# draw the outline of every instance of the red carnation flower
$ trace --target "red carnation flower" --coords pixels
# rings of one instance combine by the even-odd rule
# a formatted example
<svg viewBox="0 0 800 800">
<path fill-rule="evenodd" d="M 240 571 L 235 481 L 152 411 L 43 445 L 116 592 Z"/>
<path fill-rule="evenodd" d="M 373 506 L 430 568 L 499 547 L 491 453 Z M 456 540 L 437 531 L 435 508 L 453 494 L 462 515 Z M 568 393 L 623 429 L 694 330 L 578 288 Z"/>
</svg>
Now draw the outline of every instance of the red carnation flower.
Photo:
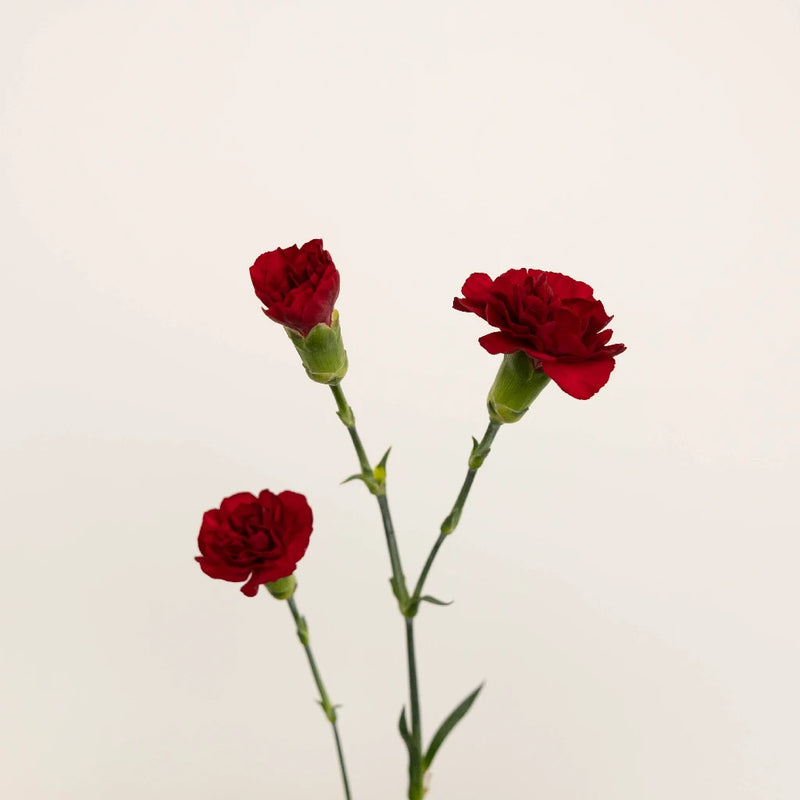
<svg viewBox="0 0 800 800">
<path fill-rule="evenodd" d="M 329 253 L 325 250 L 321 239 L 313 239 L 299 248 L 295 245 L 284 249 L 280 248 L 260 255 L 250 269 L 250 275 L 256 295 L 265 306 L 264 313 L 278 323 L 306 337 L 313 327 L 321 323 L 331 326 L 334 305 L 339 294 L 340 277 Z"/>
<path fill-rule="evenodd" d="M 522 350 L 530 356 L 536 369 L 540 369 L 567 393 L 578 399 L 587 399 L 605 385 L 615 365 L 614 358 L 626 349 L 623 344 L 608 345 L 613 332 L 609 329 L 603 330 L 612 318 L 606 314 L 601 302 L 593 297 L 593 289 L 588 285 L 559 273 L 532 269 L 511 269 L 493 280 L 486 273 L 473 273 L 462 287 L 463 298 L 454 298 L 453 307 L 458 310 L 475 313 L 500 330 L 480 337 L 479 342 L 491 354 L 508 354 Z"/>
<path fill-rule="evenodd" d="M 256 596 L 259 585 L 275 581 L 293 574 L 297 564 L 307 549 L 312 529 L 313 515 L 304 495 L 289 490 L 276 495 L 265 489 L 257 497 L 248 492 L 239 493 L 223 500 L 219 508 L 205 511 L 198 539 L 199 548 L 202 555 L 196 558 L 203 572 L 213 578 L 236 582 L 248 580 L 240 590 L 247 596 Z"/>
</svg>

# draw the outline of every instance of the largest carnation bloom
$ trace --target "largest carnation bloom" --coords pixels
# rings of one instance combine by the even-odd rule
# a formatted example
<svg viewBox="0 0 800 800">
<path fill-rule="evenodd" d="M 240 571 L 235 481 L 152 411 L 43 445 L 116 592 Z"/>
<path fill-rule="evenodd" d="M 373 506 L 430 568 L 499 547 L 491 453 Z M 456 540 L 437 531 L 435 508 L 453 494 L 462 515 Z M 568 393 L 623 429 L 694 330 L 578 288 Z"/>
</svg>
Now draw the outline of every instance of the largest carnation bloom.
<svg viewBox="0 0 800 800">
<path fill-rule="evenodd" d="M 508 354 L 523 350 L 533 361 L 535 368 L 540 369 L 564 391 L 577 399 L 588 399 L 605 385 L 615 365 L 614 358 L 626 349 L 624 344 L 608 344 L 613 332 L 606 327 L 613 317 L 606 314 L 601 302 L 594 298 L 591 286 L 559 273 L 533 269 L 511 269 L 494 279 L 484 273 L 473 273 L 463 285 L 461 298 L 454 298 L 453 307 L 458 310 L 475 313 L 500 330 L 482 336 L 478 342 L 491 354 Z"/>
</svg>

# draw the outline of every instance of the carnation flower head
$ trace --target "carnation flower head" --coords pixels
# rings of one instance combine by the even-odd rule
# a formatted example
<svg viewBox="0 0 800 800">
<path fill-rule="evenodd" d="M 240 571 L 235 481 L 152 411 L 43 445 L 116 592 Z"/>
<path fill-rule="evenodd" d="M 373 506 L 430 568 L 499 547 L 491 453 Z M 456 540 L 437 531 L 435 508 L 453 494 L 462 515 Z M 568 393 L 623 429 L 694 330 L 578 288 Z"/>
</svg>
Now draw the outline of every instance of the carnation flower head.
<svg viewBox="0 0 800 800">
<path fill-rule="evenodd" d="M 238 493 L 224 499 L 219 507 L 205 512 L 198 538 L 200 554 L 196 559 L 204 573 L 213 578 L 234 582 L 247 581 L 240 589 L 246 596 L 254 596 L 261 584 L 271 583 L 292 575 L 308 546 L 313 524 L 313 513 L 304 495 L 286 490 L 277 495 L 265 489 L 256 496 L 248 492 Z"/>
<path fill-rule="evenodd" d="M 318 324 L 331 325 L 334 306 L 340 290 L 340 276 L 329 253 L 324 249 L 322 239 L 312 239 L 298 248 L 296 244 L 286 248 L 278 248 L 260 255 L 249 270 L 255 293 L 265 307 L 264 313 L 273 320 L 305 337 Z"/>
<path fill-rule="evenodd" d="M 491 354 L 511 354 L 522 350 L 531 358 L 535 368 L 541 370 L 567 393 L 578 399 L 587 399 L 605 385 L 615 365 L 614 358 L 626 349 L 623 344 L 609 344 L 613 331 L 606 328 L 611 319 L 589 285 L 557 272 L 523 268 L 508 270 L 495 279 L 484 273 L 473 273 L 463 285 L 461 298 L 454 298 L 453 307 L 458 310 L 475 313 L 499 330 L 480 337 L 479 343 Z"/>
</svg>

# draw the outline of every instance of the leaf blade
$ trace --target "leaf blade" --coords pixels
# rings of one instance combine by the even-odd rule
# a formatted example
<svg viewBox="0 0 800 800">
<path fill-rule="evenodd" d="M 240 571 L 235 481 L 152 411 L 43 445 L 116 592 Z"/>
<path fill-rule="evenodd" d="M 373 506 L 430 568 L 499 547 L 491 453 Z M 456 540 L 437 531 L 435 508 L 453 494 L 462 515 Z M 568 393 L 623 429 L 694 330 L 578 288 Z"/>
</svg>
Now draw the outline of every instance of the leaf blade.
<svg viewBox="0 0 800 800">
<path fill-rule="evenodd" d="M 430 767 L 436 754 L 446 738 L 457 724 L 466 714 L 470 709 L 475 700 L 485 684 L 481 683 L 478 687 L 459 704 L 443 722 L 433 737 L 425 754 L 423 760 L 423 769 L 426 770 Z"/>
<path fill-rule="evenodd" d="M 420 602 L 427 602 L 439 606 L 447 606 L 451 605 L 455 601 L 443 601 L 437 598 L 430 595 L 426 595 L 419 598 Z"/>
</svg>

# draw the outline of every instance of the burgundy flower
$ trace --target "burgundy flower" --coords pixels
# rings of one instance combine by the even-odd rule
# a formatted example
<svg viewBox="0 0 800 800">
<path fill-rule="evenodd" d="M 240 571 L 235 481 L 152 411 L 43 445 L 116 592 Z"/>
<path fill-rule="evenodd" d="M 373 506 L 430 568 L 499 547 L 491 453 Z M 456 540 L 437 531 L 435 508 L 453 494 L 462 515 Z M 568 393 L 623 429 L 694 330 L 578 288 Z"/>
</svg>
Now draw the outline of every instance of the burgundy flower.
<svg viewBox="0 0 800 800">
<path fill-rule="evenodd" d="M 604 329 L 611 320 L 589 285 L 559 273 L 532 269 L 510 269 L 494 280 L 484 273 L 473 273 L 463 285 L 463 298 L 454 298 L 453 307 L 458 310 L 476 313 L 499 330 L 480 337 L 479 342 L 490 354 L 508 354 L 522 350 L 530 356 L 536 369 L 540 369 L 566 392 L 577 399 L 587 399 L 605 385 L 615 365 L 614 358 L 626 349 L 623 344 L 608 345 L 613 330 Z"/>
<path fill-rule="evenodd" d="M 271 582 L 291 575 L 308 547 L 313 521 L 312 512 L 304 495 L 289 491 L 284 491 L 276 495 L 265 489 L 257 497 L 248 492 L 238 493 L 223 500 L 219 508 L 205 511 L 198 539 L 201 556 L 196 558 L 202 570 L 210 577 L 234 582 L 247 581 L 240 589 L 246 596 L 255 596 L 260 584 Z"/>
<path fill-rule="evenodd" d="M 331 326 L 333 308 L 339 293 L 340 277 L 329 253 L 325 250 L 321 239 L 313 239 L 299 248 L 295 245 L 284 249 L 280 248 L 260 255 L 250 269 L 250 275 L 256 295 L 265 306 L 264 313 L 273 320 L 305 337 L 313 327 L 321 323 Z"/>
</svg>

